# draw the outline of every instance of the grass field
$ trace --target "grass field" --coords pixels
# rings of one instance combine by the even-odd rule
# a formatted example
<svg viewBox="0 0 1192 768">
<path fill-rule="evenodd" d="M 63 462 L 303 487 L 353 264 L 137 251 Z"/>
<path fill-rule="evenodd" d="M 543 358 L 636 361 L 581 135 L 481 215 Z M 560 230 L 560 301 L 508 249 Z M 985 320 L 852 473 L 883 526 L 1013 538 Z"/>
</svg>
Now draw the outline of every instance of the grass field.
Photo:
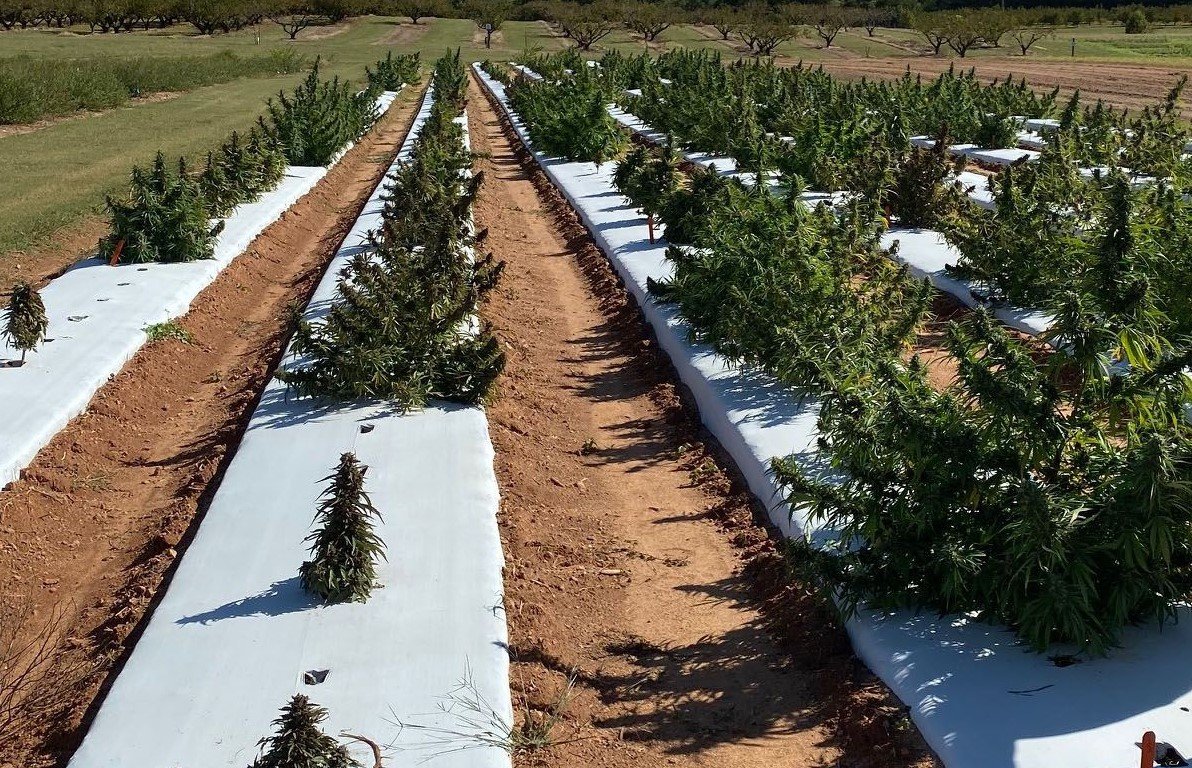
<svg viewBox="0 0 1192 768">
<path fill-rule="evenodd" d="M 302 75 L 245 79 L 222 85 L 197 89 L 167 100 L 133 104 L 104 113 L 56 123 L 32 132 L 0 138 L 0 237 L 0 254 L 35 245 L 60 228 L 101 211 L 104 194 L 121 188 L 132 165 L 148 162 L 159 148 L 171 156 L 184 155 L 197 160 L 232 132 L 250 127 L 270 96 L 295 84 Z M 365 66 L 383 57 L 388 48 L 423 51 L 424 61 L 431 61 L 449 47 L 461 47 L 468 60 L 485 57 L 484 44 L 472 41 L 475 25 L 466 20 L 436 20 L 430 24 L 397 26 L 394 21 L 368 17 L 334 28 L 311 28 L 291 44 L 274 24 L 262 26 L 259 46 L 254 29 L 210 38 L 172 31 L 106 35 L 76 35 L 40 30 L 0 34 L 4 53 L 63 58 L 106 56 L 180 55 L 229 50 L 245 53 L 288 44 L 310 57 L 322 56 L 328 72 L 361 82 Z M 562 43 L 539 24 L 512 25 L 511 47 L 496 48 L 490 53 L 501 58 L 512 57 L 525 46 L 559 47 Z"/>
<path fill-rule="evenodd" d="M 171 156 L 184 155 L 196 160 L 234 130 L 245 130 L 263 110 L 266 99 L 299 80 L 299 75 L 245 79 L 58 122 L 27 133 L 0 137 L 0 255 L 42 244 L 54 232 L 101 213 L 104 194 L 121 188 L 132 165 L 148 162 L 159 148 Z M 416 25 L 378 17 L 364 17 L 330 27 L 308 28 L 292 43 L 274 23 L 226 35 L 200 36 L 190 26 L 118 35 L 91 35 L 48 30 L 0 32 L 0 55 L 63 58 L 195 55 L 227 50 L 243 54 L 261 53 L 275 47 L 291 47 L 311 58 L 322 56 L 327 72 L 360 81 L 365 66 L 384 56 L 386 50 L 420 51 L 428 63 L 448 48 L 460 47 L 465 60 L 512 58 L 525 49 L 555 50 L 569 44 L 540 22 L 508 22 L 495 37 L 493 49 L 485 50 L 482 36 L 470 20 L 435 19 Z M 1192 65 L 1192 27 L 1161 27 L 1142 35 L 1124 35 L 1120 27 L 1098 26 L 1059 30 L 1023 60 L 1008 39 L 1002 48 L 972 52 L 964 64 L 1012 63 L 1050 59 L 1069 65 L 1083 61 L 1150 63 L 1172 69 Z M 870 38 L 862 29 L 843 32 L 830 50 L 814 34 L 786 43 L 777 51 L 783 60 L 847 64 L 863 70 L 865 58 L 903 58 L 916 63 L 923 44 L 913 31 L 883 28 Z M 714 30 L 684 25 L 669 29 L 649 49 L 653 54 L 679 47 L 715 49 L 729 56 L 742 54 L 737 41 L 723 42 Z M 602 40 L 599 48 L 634 53 L 646 50 L 646 45 L 624 30 Z M 1077 37 L 1077 59 L 1069 58 L 1071 37 Z"/>
</svg>

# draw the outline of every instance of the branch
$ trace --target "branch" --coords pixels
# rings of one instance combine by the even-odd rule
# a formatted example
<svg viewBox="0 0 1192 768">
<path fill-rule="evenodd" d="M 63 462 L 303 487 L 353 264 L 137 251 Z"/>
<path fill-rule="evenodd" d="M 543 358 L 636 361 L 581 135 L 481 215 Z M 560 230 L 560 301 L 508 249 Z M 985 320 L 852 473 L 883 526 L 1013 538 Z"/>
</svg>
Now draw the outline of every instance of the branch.
<svg viewBox="0 0 1192 768">
<path fill-rule="evenodd" d="M 353 741 L 366 744 L 371 748 L 374 758 L 374 768 L 383 768 L 382 754 L 380 746 L 374 741 L 366 737 L 344 731 L 340 733 L 340 737 Z"/>
</svg>

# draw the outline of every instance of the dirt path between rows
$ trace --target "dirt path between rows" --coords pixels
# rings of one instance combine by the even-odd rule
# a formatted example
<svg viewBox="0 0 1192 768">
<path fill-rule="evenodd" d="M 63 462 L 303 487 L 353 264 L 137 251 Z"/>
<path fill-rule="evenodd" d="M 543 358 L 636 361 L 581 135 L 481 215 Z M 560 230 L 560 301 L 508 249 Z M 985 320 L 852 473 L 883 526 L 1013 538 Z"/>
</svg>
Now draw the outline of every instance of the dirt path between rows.
<svg viewBox="0 0 1192 768">
<path fill-rule="evenodd" d="M 61 614 L 51 646 L 56 664 L 36 687 L 50 698 L 35 713 L 24 712 L 13 729 L 5 722 L 3 663 L 0 667 L 0 734 L 19 730 L 19 738 L 0 738 L 0 767 L 39 768 L 64 765 L 83 733 L 81 727 L 134 641 L 138 630 L 212 495 L 290 332 L 293 309 L 305 304 L 330 259 L 404 138 L 414 115 L 419 95 L 409 91 L 312 191 L 266 231 L 199 296 L 179 324 L 193 336 L 193 342 L 161 341 L 148 344 L 96 395 L 89 408 L 44 448 L 19 482 L 0 494 L 0 660 L 4 659 L 4 623 L 28 607 L 36 613 L 20 635 L 27 640 L 57 612 Z M 69 672 L 83 665 L 93 670 L 79 690 L 71 689 Z"/>
<path fill-rule="evenodd" d="M 501 528 L 507 562 L 505 599 L 513 653 L 512 688 L 520 722 L 562 712 L 550 746 L 518 755 L 518 764 L 573 768 L 651 768 L 655 766 L 924 766 L 932 764 L 916 747 L 903 710 L 852 656 L 843 633 L 807 593 L 786 581 L 773 543 L 753 521 L 750 497 L 723 474 L 674 386 L 673 372 L 646 334 L 643 320 L 574 216 L 510 141 L 475 81 L 469 99 L 470 136 L 487 179 L 476 205 L 476 221 L 491 232 L 487 246 L 507 264 L 504 280 L 484 309 L 509 355 L 499 394 L 488 410 L 502 497 Z M 565 706 L 557 706 L 571 679 L 575 686 Z"/>
</svg>

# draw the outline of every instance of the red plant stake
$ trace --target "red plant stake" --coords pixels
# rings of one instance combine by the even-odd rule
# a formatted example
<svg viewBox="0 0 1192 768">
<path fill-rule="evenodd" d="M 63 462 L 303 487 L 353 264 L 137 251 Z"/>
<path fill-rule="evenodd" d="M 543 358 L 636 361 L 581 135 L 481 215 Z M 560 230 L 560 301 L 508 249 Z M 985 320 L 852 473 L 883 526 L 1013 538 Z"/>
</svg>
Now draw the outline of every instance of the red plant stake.
<svg viewBox="0 0 1192 768">
<path fill-rule="evenodd" d="M 119 262 L 119 260 L 125 245 L 125 240 L 121 239 L 117 244 L 110 260 L 109 265 L 115 267 Z"/>
<path fill-rule="evenodd" d="M 1156 752 L 1156 734 L 1152 731 L 1148 731 L 1142 736 L 1141 747 L 1141 768 L 1154 768 Z"/>
</svg>

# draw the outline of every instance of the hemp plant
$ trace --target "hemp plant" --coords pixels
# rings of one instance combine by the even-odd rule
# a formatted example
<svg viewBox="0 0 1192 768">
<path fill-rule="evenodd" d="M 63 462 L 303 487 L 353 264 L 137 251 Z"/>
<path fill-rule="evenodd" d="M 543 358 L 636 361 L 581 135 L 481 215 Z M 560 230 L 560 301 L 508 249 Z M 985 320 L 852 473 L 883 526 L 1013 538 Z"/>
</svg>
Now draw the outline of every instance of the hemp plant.
<svg viewBox="0 0 1192 768">
<path fill-rule="evenodd" d="M 3 334 L 10 345 L 21 351 L 20 365 L 24 364 L 27 352 L 35 349 L 45 337 L 48 325 L 44 304 L 39 294 L 30 283 L 23 281 L 16 283 L 11 292 L 10 302 L 6 310 Z"/>
<path fill-rule="evenodd" d="M 310 701 L 308 697 L 296 693 L 273 722 L 275 733 L 260 740 L 261 753 L 249 768 L 361 768 L 361 763 L 352 757 L 345 746 L 323 732 L 319 726 L 328 716 L 327 710 Z"/>
<path fill-rule="evenodd" d="M 382 519 L 364 489 L 364 478 L 368 468 L 361 464 L 352 452 L 342 454 L 336 472 L 324 479 L 332 481 L 324 494 L 316 518 L 319 527 L 306 538 L 311 544 L 312 559 L 301 566 L 300 575 L 304 589 L 319 596 L 329 603 L 365 602 L 376 584 L 375 564 L 377 559 L 385 557 L 385 544 L 373 531 L 373 521 Z"/>
<path fill-rule="evenodd" d="M 964 169 L 965 159 L 962 155 L 951 161 L 946 153 L 950 138 L 945 127 L 936 136 L 930 148 L 911 147 L 897 164 L 892 186 L 886 199 L 892 213 L 901 226 L 912 228 L 934 227 L 954 219 L 967 203 L 966 195 L 954 181 L 955 175 Z"/>
<path fill-rule="evenodd" d="M 613 180 L 616 187 L 638 206 L 647 219 L 650 243 L 655 242 L 654 232 L 655 216 L 661 212 L 668 198 L 679 188 L 681 177 L 676 152 L 668 145 L 661 150 L 651 151 L 639 145 L 616 164 Z"/>
<path fill-rule="evenodd" d="M 147 170 L 137 167 L 133 168 L 129 193 L 126 199 L 106 198 L 110 221 L 110 233 L 99 242 L 99 251 L 104 258 L 113 261 L 120 259 L 129 263 L 161 262 L 165 263 L 186 262 L 213 257 L 215 239 L 223 224 L 211 225 L 207 202 L 196 179 L 192 179 L 185 160 L 179 159 L 176 170 L 169 169 L 163 154 L 159 151 L 151 168 Z"/>
</svg>

